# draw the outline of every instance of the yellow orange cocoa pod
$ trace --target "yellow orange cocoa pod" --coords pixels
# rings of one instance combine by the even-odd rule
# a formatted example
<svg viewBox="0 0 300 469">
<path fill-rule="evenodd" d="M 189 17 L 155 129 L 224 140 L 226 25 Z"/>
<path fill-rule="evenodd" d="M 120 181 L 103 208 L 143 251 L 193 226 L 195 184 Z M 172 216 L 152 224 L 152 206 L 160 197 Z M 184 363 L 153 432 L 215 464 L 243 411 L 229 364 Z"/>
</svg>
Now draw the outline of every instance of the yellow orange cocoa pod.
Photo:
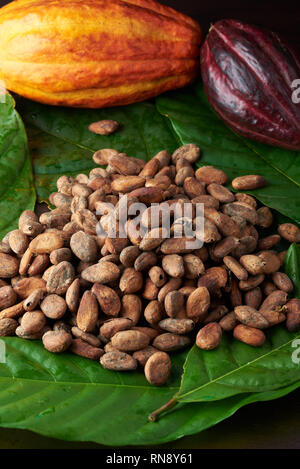
<svg viewBox="0 0 300 469">
<path fill-rule="evenodd" d="M 0 9 L 0 78 L 6 88 L 23 96 L 46 104 L 96 108 L 128 104 L 149 98 L 168 90 L 184 86 L 193 81 L 198 71 L 199 49 L 201 38 L 201 29 L 197 22 L 182 14 L 153 0 L 17 0 Z"/>
</svg>

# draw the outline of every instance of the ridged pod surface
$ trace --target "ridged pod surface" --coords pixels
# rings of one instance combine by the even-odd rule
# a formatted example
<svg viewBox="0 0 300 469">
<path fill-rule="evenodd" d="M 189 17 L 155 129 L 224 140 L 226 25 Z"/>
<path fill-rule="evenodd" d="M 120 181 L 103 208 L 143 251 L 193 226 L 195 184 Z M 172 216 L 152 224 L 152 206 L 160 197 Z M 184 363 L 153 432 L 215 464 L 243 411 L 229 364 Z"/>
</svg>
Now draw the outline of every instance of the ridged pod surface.
<svg viewBox="0 0 300 469">
<path fill-rule="evenodd" d="M 300 79 L 300 62 L 294 52 L 274 33 L 234 20 L 221 20 L 213 25 L 201 49 L 201 69 L 205 92 L 211 105 L 224 121 L 236 132 L 246 137 L 272 145 L 295 150 L 300 150 L 300 103 L 293 102 L 292 97 L 294 90 L 292 86 L 294 81 Z"/>
<path fill-rule="evenodd" d="M 161 5 L 154 0 L 17 0 L 0 9 L 0 76 L 6 88 L 28 98 L 47 104 L 95 108 L 127 104 L 143 100 L 168 90 L 184 86 L 194 80 L 198 72 L 199 50 L 201 38 L 201 29 L 197 22 L 171 8 Z"/>
</svg>

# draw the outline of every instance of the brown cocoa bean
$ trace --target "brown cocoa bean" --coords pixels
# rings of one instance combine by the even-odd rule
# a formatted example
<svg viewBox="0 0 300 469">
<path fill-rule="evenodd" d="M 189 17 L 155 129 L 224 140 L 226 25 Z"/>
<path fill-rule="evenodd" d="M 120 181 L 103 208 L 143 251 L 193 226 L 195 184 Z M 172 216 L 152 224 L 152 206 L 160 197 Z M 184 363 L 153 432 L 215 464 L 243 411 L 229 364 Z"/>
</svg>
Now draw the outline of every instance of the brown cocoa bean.
<svg viewBox="0 0 300 469">
<path fill-rule="evenodd" d="M 33 253 L 38 254 L 49 254 L 53 251 L 57 249 L 62 248 L 64 243 L 62 237 L 55 233 L 51 232 L 46 232 L 48 233 L 43 233 L 39 235 L 31 241 L 29 247 Z"/>
<path fill-rule="evenodd" d="M 257 329 L 262 329 L 266 328 L 270 325 L 269 324 L 265 317 L 256 310 L 249 306 L 243 305 L 234 308 L 234 312 L 239 322 L 245 325 L 256 328 Z"/>
<path fill-rule="evenodd" d="M 159 288 L 155 286 L 155 285 L 149 277 L 145 279 L 144 288 L 142 292 L 142 297 L 150 301 L 154 300 L 157 298 L 159 290 Z"/>
<path fill-rule="evenodd" d="M 220 321 L 219 323 L 222 329 L 229 332 L 230 331 L 232 331 L 239 323 L 239 322 L 234 312 L 232 311 L 224 316 Z"/>
<path fill-rule="evenodd" d="M 46 282 L 42 279 L 38 277 L 32 277 L 28 278 L 24 278 L 19 280 L 13 287 L 15 292 L 20 298 L 25 299 L 34 291 L 38 289 L 40 289 L 46 292 Z"/>
<path fill-rule="evenodd" d="M 122 264 L 126 267 L 133 267 L 134 264 L 136 260 L 141 253 L 141 252 L 138 246 L 128 246 L 123 249 L 120 254 L 119 259 Z"/>
<path fill-rule="evenodd" d="M 55 265 L 59 264 L 61 262 L 66 261 L 70 262 L 72 258 L 72 253 L 70 249 L 68 248 L 61 248 L 51 252 L 50 257 L 50 262 Z"/>
<path fill-rule="evenodd" d="M 101 343 L 100 339 L 94 335 L 83 331 L 79 328 L 77 326 L 73 326 L 71 329 L 72 335 L 76 338 L 82 339 L 84 341 L 95 347 L 100 347 Z"/>
<path fill-rule="evenodd" d="M 300 229 L 295 225 L 290 223 L 286 223 L 278 226 L 278 231 L 279 235 L 291 243 L 296 242 L 294 243 L 299 243 L 300 241 Z"/>
<path fill-rule="evenodd" d="M 47 281 L 47 289 L 48 293 L 55 293 L 59 295 L 65 294 L 69 287 L 72 283 L 74 279 L 75 275 L 75 271 L 73 266 L 70 262 L 63 261 L 55 266 L 51 271 Z"/>
<path fill-rule="evenodd" d="M 80 339 L 73 339 L 69 350 L 73 353 L 77 355 L 97 361 L 104 355 L 104 351 L 100 348 L 95 347 Z"/>
<path fill-rule="evenodd" d="M 118 279 L 120 275 L 120 271 L 119 267 L 114 264 L 110 262 L 100 262 L 89 267 L 84 270 L 81 274 L 82 278 L 87 281 L 93 283 L 97 283 L 106 284 L 114 281 Z"/>
<path fill-rule="evenodd" d="M 234 258 L 230 256 L 226 256 L 222 259 L 224 263 L 232 273 L 240 280 L 247 280 L 248 276 L 248 273 L 246 269 Z"/>
<path fill-rule="evenodd" d="M 262 301 L 262 292 L 260 287 L 257 287 L 253 289 L 246 292 L 245 295 L 244 300 L 245 298 L 245 304 L 255 309 L 259 309 L 260 305 Z"/>
<path fill-rule="evenodd" d="M 261 305 L 260 310 L 269 309 L 273 309 L 278 306 L 284 306 L 287 301 L 287 296 L 288 296 L 286 292 L 280 290 L 276 290 L 267 296 Z"/>
<path fill-rule="evenodd" d="M 35 257 L 29 267 L 27 272 L 28 276 L 37 276 L 43 274 L 43 273 L 47 268 L 50 262 L 49 255 L 47 254 L 40 254 Z M 24 254 L 23 258 L 26 255 Z"/>
<path fill-rule="evenodd" d="M 294 288 L 293 285 L 292 281 L 290 279 L 285 273 L 281 272 L 276 272 L 272 274 L 272 280 L 275 286 L 280 290 L 282 290 L 288 293 L 292 292 Z"/>
<path fill-rule="evenodd" d="M 280 267 L 280 261 L 276 253 L 275 253 L 271 251 L 263 251 L 258 254 L 258 256 L 264 263 L 263 273 L 267 274 L 271 274 L 278 271 Z"/>
<path fill-rule="evenodd" d="M 13 336 L 15 333 L 16 328 L 17 330 L 18 325 L 17 321 L 11 318 L 2 318 L 4 319 L 0 319 L 0 335 L 1 337 L 6 336 Z"/>
<path fill-rule="evenodd" d="M 105 315 L 110 316 L 116 317 L 119 313 L 121 308 L 121 304 L 120 299 L 117 293 L 111 288 L 105 285 L 97 283 L 93 285 L 91 292 L 95 295 L 102 311 Z"/>
<path fill-rule="evenodd" d="M 164 330 L 168 332 L 181 335 L 182 334 L 187 334 L 191 332 L 194 328 L 194 323 L 192 320 L 188 319 L 182 319 L 166 318 L 168 319 L 164 319 L 159 322 L 159 327 Z"/>
<path fill-rule="evenodd" d="M 78 310 L 77 315 L 77 319 L 76 317 L 78 327 L 85 332 L 89 333 L 94 331 L 96 327 L 98 319 L 98 305 L 97 300 L 93 292 L 89 291 L 85 291 L 81 299 Z"/>
<path fill-rule="evenodd" d="M 29 241 L 27 235 L 25 234 L 20 230 L 15 230 L 10 232 L 9 237 L 9 245 L 11 249 L 15 254 L 19 255 L 23 255 L 27 249 L 29 244 Z"/>
<path fill-rule="evenodd" d="M 273 234 L 275 235 L 270 235 L 266 237 L 259 240 L 258 243 L 258 249 L 263 251 L 265 250 L 272 249 L 273 245 L 274 246 L 280 241 L 281 237 L 279 235 Z"/>
<path fill-rule="evenodd" d="M 190 163 L 194 163 L 200 158 L 201 150 L 194 144 L 185 144 L 173 152 L 172 157 L 172 161 L 175 162 L 182 158 L 189 162 Z"/>
<path fill-rule="evenodd" d="M 218 321 L 225 316 L 228 312 L 228 308 L 224 305 L 218 305 L 210 311 L 208 315 L 204 321 L 202 322 L 205 324 L 207 324 L 211 322 L 215 322 Z"/>
<path fill-rule="evenodd" d="M 80 281 L 79 279 L 75 279 L 69 287 L 66 292 L 66 298 L 65 296 L 67 306 L 71 312 L 72 314 L 76 313 L 79 305 L 80 293 Z"/>
<path fill-rule="evenodd" d="M 252 255 L 244 255 L 240 257 L 239 261 L 249 274 L 254 276 L 265 273 L 265 261 L 258 256 Z"/>
<path fill-rule="evenodd" d="M 264 177 L 259 175 L 244 175 L 246 176 L 242 176 L 235 178 L 232 182 L 232 187 L 236 190 L 253 190 L 261 188 L 265 186 L 266 185 L 266 181 Z"/>
<path fill-rule="evenodd" d="M 172 318 L 176 317 L 179 312 L 181 311 L 184 306 L 184 295 L 178 291 L 170 291 L 166 296 L 164 300 L 164 304 L 165 310 L 168 316 Z"/>
<path fill-rule="evenodd" d="M 4 286 L 0 288 L 0 310 L 2 310 L 10 307 L 14 305 L 17 301 L 17 296 L 15 292 L 11 286 Z"/>
<path fill-rule="evenodd" d="M 46 318 L 44 314 L 40 311 L 36 310 L 36 311 L 25 312 L 25 313 L 22 317 L 21 322 L 21 326 L 25 334 L 34 334 L 39 332 L 45 327 L 46 323 Z"/>
<path fill-rule="evenodd" d="M 241 324 L 238 324 L 234 329 L 233 333 L 235 338 L 240 341 L 247 344 L 255 347 L 259 347 L 263 345 L 266 339 L 265 335 L 261 330 Z"/>
<path fill-rule="evenodd" d="M 222 203 L 228 203 L 232 202 L 236 199 L 235 198 L 234 194 L 227 189 L 227 188 L 219 184 L 214 183 L 207 185 L 207 190 L 209 194 Z"/>
<path fill-rule="evenodd" d="M 141 273 L 136 271 L 134 268 L 126 268 L 121 276 L 119 286 L 122 292 L 126 294 L 134 293 L 142 289 L 143 283 L 143 277 Z"/>
<path fill-rule="evenodd" d="M 162 304 L 163 303 L 167 294 L 171 291 L 179 289 L 181 285 L 182 281 L 180 278 L 171 278 L 160 290 L 158 294 L 158 302 L 159 300 Z"/>
<path fill-rule="evenodd" d="M 183 256 L 185 275 L 186 279 L 197 279 L 200 275 L 204 273 L 205 269 L 204 265 L 200 258 L 193 254 L 187 254 Z"/>
<path fill-rule="evenodd" d="M 198 283 L 198 287 L 205 287 L 212 293 L 219 289 L 224 287 L 227 283 L 228 277 L 228 275 L 226 271 L 223 267 L 212 267 L 208 269 L 207 269 L 205 273 L 199 278 Z"/>
<path fill-rule="evenodd" d="M 42 337 L 43 344 L 45 348 L 49 351 L 53 353 L 61 353 L 67 350 L 70 346 L 72 342 L 72 339 L 71 334 L 61 330 L 62 331 L 49 331 L 45 333 Z"/>
<path fill-rule="evenodd" d="M 185 271 L 184 266 L 184 262 L 182 257 L 176 254 L 173 254 L 169 255 L 165 255 L 162 260 L 162 267 L 165 272 L 169 275 L 174 278 L 179 278 L 184 276 Z"/>
<path fill-rule="evenodd" d="M 158 266 L 154 266 L 149 270 L 148 274 L 150 278 L 154 284 L 155 285 L 160 288 L 161 287 L 166 283 L 167 279 L 166 275 L 162 268 Z"/>
<path fill-rule="evenodd" d="M 291 332 L 297 332 L 300 328 L 300 300 L 295 298 L 293 298 L 286 303 L 287 315 L 286 328 Z"/>
<path fill-rule="evenodd" d="M 222 329 L 217 322 L 213 322 L 208 324 L 201 329 L 198 333 L 196 339 L 196 344 L 200 349 L 207 350 L 212 350 L 218 347 L 221 341 L 222 335 Z"/>
<path fill-rule="evenodd" d="M 210 297 L 209 290 L 205 287 L 200 286 L 190 294 L 187 300 L 186 307 L 186 313 L 189 319 L 191 319 L 195 322 L 201 322 L 206 318 L 207 314 L 210 304 Z"/>
<path fill-rule="evenodd" d="M 184 348 L 190 344 L 191 340 L 189 337 L 181 335 L 174 334 L 169 332 L 157 336 L 153 341 L 153 346 L 159 350 L 162 351 L 167 352 L 171 352 L 179 350 Z"/>
<path fill-rule="evenodd" d="M 41 303 L 40 307 L 45 316 L 51 319 L 61 319 L 64 315 L 67 309 L 67 305 L 64 299 L 60 296 L 56 294 L 50 294 L 52 295 L 47 295 L 46 297 Z"/>
<path fill-rule="evenodd" d="M 23 304 L 25 311 L 31 311 L 37 309 L 37 307 L 42 299 L 43 299 L 45 293 L 42 289 L 39 289 L 35 290 L 25 299 Z"/>
<path fill-rule="evenodd" d="M 133 352 L 144 348 L 149 345 L 150 339 L 147 335 L 142 332 L 135 330 L 125 330 L 115 333 L 111 339 L 112 346 L 119 350 L 125 352 Z"/>
<path fill-rule="evenodd" d="M 159 352 L 157 351 L 159 350 L 152 346 L 148 346 L 143 349 L 135 352 L 134 352 L 132 356 L 138 362 L 139 366 L 144 367 L 147 361 L 154 353 Z"/>
<path fill-rule="evenodd" d="M 170 358 L 168 354 L 164 352 L 156 352 L 149 357 L 145 365 L 145 376 L 148 382 L 153 385 L 157 386 L 165 384 L 168 379 L 170 375 L 171 369 L 171 362 Z"/>
<path fill-rule="evenodd" d="M 203 166 L 198 169 L 197 170 L 195 174 L 197 179 L 202 182 L 206 184 L 210 184 L 214 183 L 219 184 L 226 184 L 227 180 L 227 178 L 226 174 L 222 171 L 218 169 L 213 166 Z"/>
<path fill-rule="evenodd" d="M 264 280 L 265 276 L 264 274 L 260 274 L 260 275 L 253 276 L 248 278 L 247 280 L 243 280 L 239 282 L 239 286 L 240 290 L 244 291 L 248 291 L 253 289 L 260 285 Z"/>
<path fill-rule="evenodd" d="M 134 269 L 139 272 L 150 269 L 152 266 L 156 265 L 157 261 L 157 255 L 153 252 L 142 252 L 136 259 L 134 263 Z"/>
<path fill-rule="evenodd" d="M 102 326 L 100 328 L 100 336 L 104 338 L 104 339 L 108 341 L 118 332 L 131 329 L 133 325 L 133 323 L 130 319 L 126 318 L 116 318 L 104 322 Z"/>
<path fill-rule="evenodd" d="M 115 371 L 126 371 L 135 370 L 137 367 L 137 362 L 135 358 L 126 353 L 118 351 L 113 351 L 104 354 L 100 359 L 100 363 L 104 368 Z"/>
<path fill-rule="evenodd" d="M 2 253 L 0 253 L 0 277 L 3 278 L 11 278 L 17 275 L 19 270 L 19 265 L 20 261 L 14 257 L 8 254 Z"/>
</svg>

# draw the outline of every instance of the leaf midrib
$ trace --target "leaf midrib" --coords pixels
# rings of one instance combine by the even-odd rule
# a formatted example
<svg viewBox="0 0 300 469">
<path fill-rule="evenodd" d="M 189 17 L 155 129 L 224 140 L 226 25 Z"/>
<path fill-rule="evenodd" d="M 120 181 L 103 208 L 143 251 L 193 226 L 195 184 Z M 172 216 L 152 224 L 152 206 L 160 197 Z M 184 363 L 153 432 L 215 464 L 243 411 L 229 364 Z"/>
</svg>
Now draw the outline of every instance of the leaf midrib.
<svg viewBox="0 0 300 469">
<path fill-rule="evenodd" d="M 296 339 L 300 337 L 300 333 L 292 339 L 278 347 L 274 348 L 265 354 L 253 360 L 248 362 L 243 365 L 228 372 L 223 375 L 216 378 L 215 379 L 208 382 L 183 394 L 179 394 L 180 392 L 176 395 L 175 394 L 175 398 L 179 400 L 184 398 L 209 386 L 223 379 L 232 374 L 237 373 L 242 369 L 252 365 L 253 364 L 258 361 L 265 358 L 270 355 L 278 351 L 282 348 L 287 346 L 291 343 Z M 187 359 L 188 361 L 188 356 Z"/>
<path fill-rule="evenodd" d="M 140 389 L 144 389 L 148 391 L 150 390 L 161 391 L 178 390 L 178 386 L 176 387 L 154 387 L 139 385 L 126 385 L 114 383 L 99 383 L 89 382 L 59 381 L 53 380 L 37 379 L 17 377 L 7 376 L 0 376 L 0 382 L 9 380 L 16 381 L 25 381 L 39 383 L 51 384 L 67 386 L 91 386 L 103 386 L 114 387 Z"/>
</svg>

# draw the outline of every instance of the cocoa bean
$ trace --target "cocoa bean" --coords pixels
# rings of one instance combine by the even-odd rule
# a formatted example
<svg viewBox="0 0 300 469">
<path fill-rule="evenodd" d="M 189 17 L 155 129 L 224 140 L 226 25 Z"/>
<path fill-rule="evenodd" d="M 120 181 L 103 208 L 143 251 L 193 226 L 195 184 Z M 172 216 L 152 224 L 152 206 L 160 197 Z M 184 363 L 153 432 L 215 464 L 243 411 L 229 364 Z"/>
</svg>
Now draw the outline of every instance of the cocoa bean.
<svg viewBox="0 0 300 469">
<path fill-rule="evenodd" d="M 213 322 L 209 324 L 208 324 L 201 329 L 200 330 L 197 335 L 196 340 L 196 345 L 200 348 L 204 350 L 211 350 L 217 348 L 220 343 L 222 336 L 222 329 L 218 323 L 217 322 Z"/>
<path fill-rule="evenodd" d="M 100 363 L 104 368 L 115 371 L 126 371 L 135 370 L 137 367 L 137 362 L 135 358 L 126 353 L 118 351 L 113 351 L 104 354 L 100 359 Z"/>
<path fill-rule="evenodd" d="M 240 341 L 252 346 L 257 347 L 261 347 L 264 343 L 266 338 L 264 333 L 261 330 L 241 324 L 238 324 L 234 329 L 233 333 L 235 338 Z"/>
</svg>

